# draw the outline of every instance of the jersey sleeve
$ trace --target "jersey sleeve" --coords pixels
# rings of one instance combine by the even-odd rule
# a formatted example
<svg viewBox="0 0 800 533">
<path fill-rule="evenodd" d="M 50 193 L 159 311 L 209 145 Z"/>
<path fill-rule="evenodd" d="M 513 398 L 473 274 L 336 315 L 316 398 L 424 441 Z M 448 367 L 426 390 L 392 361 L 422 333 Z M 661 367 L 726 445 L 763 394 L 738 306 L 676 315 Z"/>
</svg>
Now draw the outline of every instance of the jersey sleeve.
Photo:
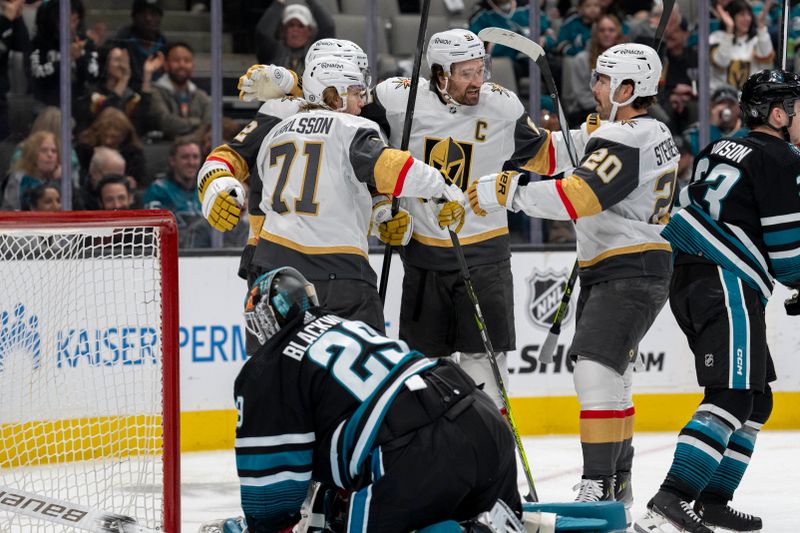
<svg viewBox="0 0 800 533">
<path fill-rule="evenodd" d="M 780 173 L 780 179 L 766 180 L 759 178 L 753 180 L 763 234 L 763 239 L 772 272 L 778 281 L 792 288 L 800 288 L 800 163 L 789 166 L 785 171 Z"/>
<path fill-rule="evenodd" d="M 259 365 L 245 365 L 235 384 L 235 397 L 239 418 L 237 424 L 235 444 L 236 465 L 240 483 L 241 504 L 249 526 L 253 531 L 278 531 L 296 523 L 311 480 L 315 434 L 313 430 L 313 421 L 294 405 L 279 396 L 286 393 L 285 388 L 275 381 L 274 371 L 258 372 Z M 278 413 L 274 409 L 274 405 L 285 405 Z"/>
<path fill-rule="evenodd" d="M 586 145 L 586 152 L 579 167 L 561 180 L 534 182 L 519 188 L 515 194 L 512 207 L 517 210 L 521 209 L 531 216 L 555 219 L 575 219 L 596 214 L 611 207 L 625 198 L 638 186 L 639 164 L 639 150 L 622 141 L 596 135 L 590 138 Z"/>
</svg>

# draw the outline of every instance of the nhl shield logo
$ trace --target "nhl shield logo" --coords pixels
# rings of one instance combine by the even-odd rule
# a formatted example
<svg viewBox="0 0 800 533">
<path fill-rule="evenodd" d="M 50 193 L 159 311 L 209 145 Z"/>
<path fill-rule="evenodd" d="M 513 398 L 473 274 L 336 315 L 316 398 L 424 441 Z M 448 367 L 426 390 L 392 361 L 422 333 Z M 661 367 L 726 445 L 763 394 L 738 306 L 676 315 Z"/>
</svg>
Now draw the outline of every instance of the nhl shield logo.
<svg viewBox="0 0 800 533">
<path fill-rule="evenodd" d="M 567 270 L 559 272 L 548 270 L 544 272 L 534 269 L 532 275 L 526 279 L 529 288 L 528 309 L 528 317 L 535 325 L 544 329 L 549 329 L 552 323 L 567 284 L 569 274 Z M 567 307 L 566 314 L 561 322 L 564 323 L 571 317 L 573 306 L 571 302 Z"/>
</svg>

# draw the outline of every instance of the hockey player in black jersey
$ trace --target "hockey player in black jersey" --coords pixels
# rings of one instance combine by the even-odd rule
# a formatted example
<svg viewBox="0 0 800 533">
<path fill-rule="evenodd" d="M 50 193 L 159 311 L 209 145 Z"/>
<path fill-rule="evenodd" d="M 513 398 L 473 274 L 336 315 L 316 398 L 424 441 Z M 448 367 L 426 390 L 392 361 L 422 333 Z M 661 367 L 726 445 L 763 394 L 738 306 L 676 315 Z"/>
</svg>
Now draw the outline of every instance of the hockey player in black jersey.
<svg viewBox="0 0 800 533">
<path fill-rule="evenodd" d="M 351 491 L 346 531 L 393 533 L 407 532 L 444 520 L 466 520 L 491 508 L 499 498 L 520 514 L 521 506 L 517 487 L 513 437 L 491 400 L 461 369 L 444 359 L 434 361 L 408 348 L 405 342 L 386 338 L 364 323 L 344 320 L 318 307 L 315 289 L 297 270 L 284 266 L 258 277 L 245 301 L 246 326 L 263 344 L 247 361 L 235 381 L 235 399 L 238 411 L 235 446 L 242 505 L 250 533 L 281 531 L 295 523 L 311 480 Z"/>
<path fill-rule="evenodd" d="M 694 353 L 698 383 L 705 388 L 705 397 L 687 425 L 681 430 L 671 467 L 657 494 L 649 501 L 647 515 L 636 523 L 636 531 L 644 533 L 662 531 L 661 526 L 669 522 L 683 532 L 708 533 L 717 527 L 732 531 L 761 531 L 763 520 L 728 506 L 753 454 L 756 436 L 771 413 L 773 400 L 769 383 L 777 378 L 766 339 L 765 306 L 776 281 L 793 288 L 800 286 L 800 152 L 795 145 L 800 142 L 800 75 L 780 70 L 766 70 L 752 76 L 744 84 L 740 103 L 750 134 L 743 138 L 718 140 L 708 146 L 696 157 L 692 181 L 681 195 L 681 207 L 661 234 L 670 241 L 676 257 L 670 290 L 670 306 Z"/>
</svg>

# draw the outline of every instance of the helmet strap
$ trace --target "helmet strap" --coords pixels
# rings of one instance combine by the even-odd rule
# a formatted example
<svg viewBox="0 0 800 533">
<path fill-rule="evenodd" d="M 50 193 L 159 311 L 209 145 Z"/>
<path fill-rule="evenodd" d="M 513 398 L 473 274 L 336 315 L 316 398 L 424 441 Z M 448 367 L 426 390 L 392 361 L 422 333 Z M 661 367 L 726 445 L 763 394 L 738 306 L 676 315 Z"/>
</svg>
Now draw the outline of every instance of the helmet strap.
<svg viewBox="0 0 800 533">
<path fill-rule="evenodd" d="M 462 104 L 456 101 L 447 91 L 449 79 L 449 75 L 445 74 L 444 78 L 445 82 L 444 88 L 440 88 L 437 80 L 436 86 L 437 90 L 445 102 L 446 104 L 458 107 L 462 107 Z"/>
<path fill-rule="evenodd" d="M 609 97 L 612 107 L 610 115 L 608 120 L 611 122 L 615 121 L 616 116 L 618 108 L 622 106 L 629 105 L 636 97 L 635 91 L 626 101 L 622 102 L 615 102 L 614 95 L 616 91 L 622 84 L 621 82 L 610 87 Z"/>
</svg>

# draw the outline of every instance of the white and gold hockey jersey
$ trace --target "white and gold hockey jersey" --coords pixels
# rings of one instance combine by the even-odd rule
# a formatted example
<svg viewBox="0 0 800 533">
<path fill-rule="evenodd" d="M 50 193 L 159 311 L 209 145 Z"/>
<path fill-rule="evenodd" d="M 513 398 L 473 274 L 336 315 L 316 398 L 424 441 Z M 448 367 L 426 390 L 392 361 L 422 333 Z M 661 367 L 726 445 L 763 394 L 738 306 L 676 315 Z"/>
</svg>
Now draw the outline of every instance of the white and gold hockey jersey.
<svg viewBox="0 0 800 533">
<path fill-rule="evenodd" d="M 647 275 L 665 275 L 671 270 L 671 247 L 659 233 L 668 221 L 676 186 L 677 166 L 679 155 L 669 130 L 664 124 L 648 116 L 626 121 L 606 122 L 589 135 L 578 167 L 563 179 L 530 183 L 515 190 L 511 207 L 514 211 L 522 210 L 531 216 L 564 220 L 571 219 L 576 221 L 577 250 L 581 283 L 585 285 L 605 280 Z"/>
<path fill-rule="evenodd" d="M 555 150 L 547 130 L 538 130 L 529 117 L 516 94 L 494 83 L 483 83 L 478 106 L 461 106 L 444 104 L 425 79 L 420 78 L 408 149 L 413 155 L 440 170 L 447 180 L 466 190 L 470 183 L 484 175 L 502 170 L 507 161 L 519 168 L 543 174 L 552 174 L 555 169 Z M 404 259 L 415 266 L 437 270 L 458 270 L 458 265 L 447 230 L 440 229 L 432 210 L 420 200 L 408 199 L 402 202 L 414 218 L 414 230 L 411 241 L 400 251 Z M 469 265 L 492 263 L 510 257 L 507 215 L 503 210 L 480 218 L 467 208 L 465 223 L 458 235 Z M 390 145 L 400 146 L 411 80 L 405 78 L 390 78 L 375 87 L 376 107 L 366 106 L 363 114 L 384 125 L 388 124 Z M 386 117 L 369 112 L 376 109 Z"/>
<path fill-rule="evenodd" d="M 359 279 L 375 285 L 378 278 L 368 263 L 368 234 L 372 209 L 372 191 L 400 196 L 430 197 L 440 195 L 444 186 L 435 171 L 418 171 L 424 166 L 407 152 L 388 148 L 378 125 L 369 120 L 348 114 L 320 109 L 298 112 L 275 125 L 262 143 L 257 159 L 257 167 L 263 185 L 260 208 L 266 215 L 253 261 L 263 271 L 287 265 L 294 266 L 310 280 Z"/>
</svg>

